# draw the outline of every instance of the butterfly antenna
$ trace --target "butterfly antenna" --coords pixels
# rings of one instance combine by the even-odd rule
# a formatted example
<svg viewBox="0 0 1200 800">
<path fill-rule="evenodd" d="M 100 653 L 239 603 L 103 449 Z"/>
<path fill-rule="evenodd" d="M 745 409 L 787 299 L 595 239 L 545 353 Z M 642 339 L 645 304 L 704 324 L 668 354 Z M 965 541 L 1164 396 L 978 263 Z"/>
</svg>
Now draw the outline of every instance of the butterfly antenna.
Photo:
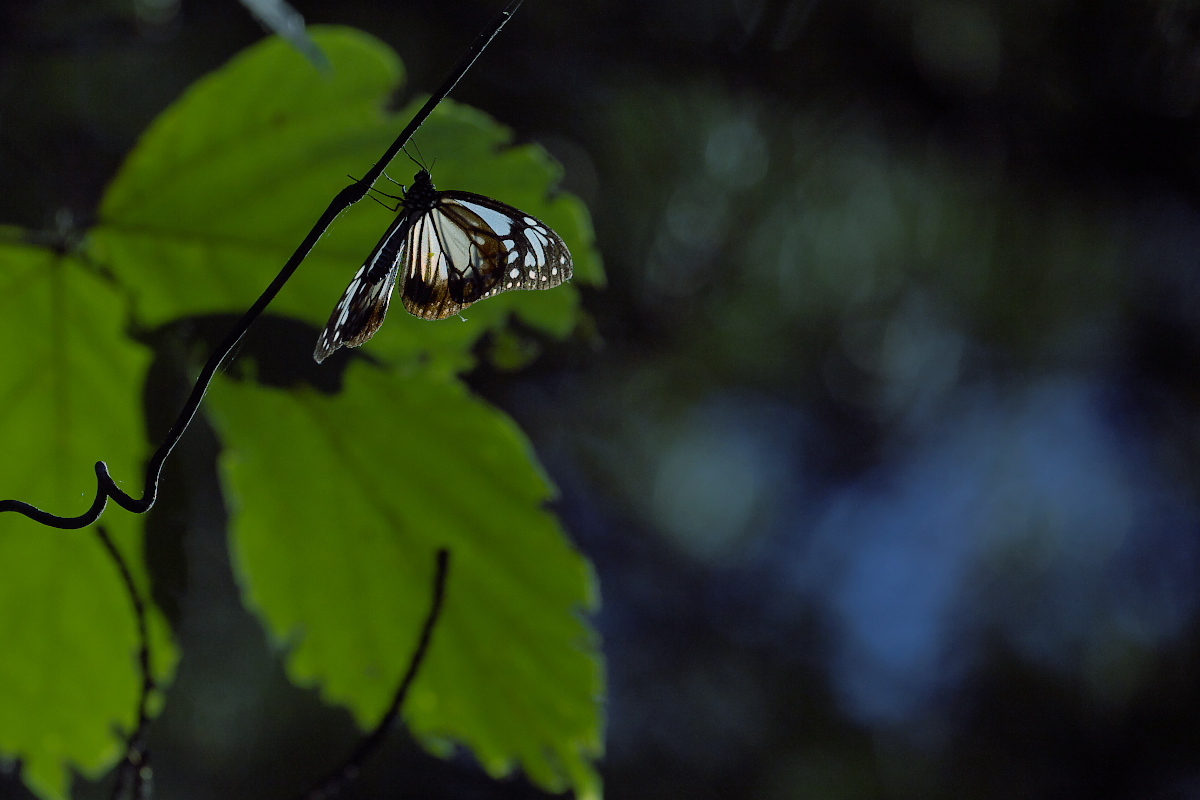
<svg viewBox="0 0 1200 800">
<path fill-rule="evenodd" d="M 403 148 L 404 152 L 410 159 L 415 164 L 422 170 L 427 170 L 426 166 L 423 162 L 423 155 L 420 160 L 409 152 L 407 147 Z M 412 142 L 413 146 L 417 149 L 418 156 L 421 156 L 419 147 L 417 147 L 415 142 Z"/>
<path fill-rule="evenodd" d="M 395 206 L 390 206 L 372 194 L 368 194 L 369 197 L 383 207 L 394 213 L 400 210 L 402 202 L 402 198 L 398 198 L 388 194 L 380 192 L 384 196 L 397 200 L 399 203 Z"/>
<path fill-rule="evenodd" d="M 395 200 L 399 203 L 402 203 L 403 198 L 385 193 L 373 187 L 368 187 L 368 196 L 393 212 L 397 211 L 399 207 L 391 207 L 381 201 L 369 192 L 375 192 L 385 197 Z M 347 175 L 351 180 L 356 182 L 359 180 L 351 175 Z M 404 190 L 403 184 L 396 184 L 401 186 Z"/>
<path fill-rule="evenodd" d="M 416 150 L 421 161 L 422 162 L 425 162 L 424 156 L 417 142 L 413 140 L 412 145 Z M 427 167 L 422 163 L 422 168 L 428 171 L 431 167 Z M 436 164 L 436 157 L 434 162 Z"/>
</svg>

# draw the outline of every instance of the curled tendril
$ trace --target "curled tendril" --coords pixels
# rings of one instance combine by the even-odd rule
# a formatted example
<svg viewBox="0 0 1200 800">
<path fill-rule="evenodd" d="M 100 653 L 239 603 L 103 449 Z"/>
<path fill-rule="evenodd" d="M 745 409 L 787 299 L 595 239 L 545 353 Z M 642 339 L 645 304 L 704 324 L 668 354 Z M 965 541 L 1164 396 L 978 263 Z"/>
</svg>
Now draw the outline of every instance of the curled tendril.
<svg viewBox="0 0 1200 800">
<path fill-rule="evenodd" d="M 513 0 L 482 32 L 442 83 L 377 162 L 357 181 L 341 190 L 334 198 L 275 278 L 209 357 L 198 377 L 188 398 L 167 435 L 148 463 L 141 498 L 134 498 L 117 486 L 103 460 L 95 464 L 97 487 L 94 501 L 86 512 L 77 516 L 58 516 L 19 500 L 0 500 L 0 512 L 16 512 L 46 526 L 62 529 L 79 529 L 95 523 L 103 514 L 109 498 L 128 511 L 139 514 L 147 512 L 156 502 L 163 465 L 193 419 L 213 378 L 248 331 L 290 278 L 336 217 L 363 197 L 437 105 L 444 99 L 506 24 L 524 0 Z"/>
</svg>

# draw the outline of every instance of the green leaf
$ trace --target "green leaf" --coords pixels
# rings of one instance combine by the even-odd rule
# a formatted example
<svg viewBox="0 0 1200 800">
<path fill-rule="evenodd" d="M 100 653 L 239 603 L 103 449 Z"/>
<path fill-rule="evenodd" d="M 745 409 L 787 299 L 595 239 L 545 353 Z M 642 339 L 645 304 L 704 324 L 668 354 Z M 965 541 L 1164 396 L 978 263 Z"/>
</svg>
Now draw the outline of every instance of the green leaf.
<svg viewBox="0 0 1200 800">
<path fill-rule="evenodd" d="M 364 157 L 387 138 L 382 101 L 400 82 L 402 70 L 394 54 L 362 33 L 340 30 L 315 38 L 336 67 L 332 78 L 323 77 L 284 41 L 273 37 L 239 55 L 223 68 L 199 81 L 150 125 L 106 192 L 100 208 L 100 225 L 92 231 L 93 251 L 135 293 L 139 317 L 150 326 L 191 314 L 230 311 L 248 306 L 291 253 L 331 198 L 347 183 L 346 173 L 363 169 Z M 310 316 L 327 301 L 328 292 L 314 296 L 292 290 L 280 297 L 274 310 Z M 326 247 L 307 267 L 312 270 L 353 264 L 359 253 L 342 238 L 338 247 Z"/>
<path fill-rule="evenodd" d="M 134 291 L 138 319 L 151 326 L 185 315 L 242 310 L 264 289 L 350 175 L 362 175 L 383 152 L 412 115 L 415 105 L 396 115 L 384 109 L 402 81 L 402 67 L 395 53 L 368 35 L 350 29 L 313 27 L 310 33 L 335 66 L 332 77 L 322 76 L 279 38 L 267 39 L 197 83 L 151 125 L 105 194 L 97 227 L 91 233 L 91 254 Z M 481 190 L 546 221 L 562 235 L 576 259 L 579 282 L 603 281 L 585 208 L 575 197 L 548 195 L 559 168 L 536 146 L 506 147 L 512 133 L 479 111 L 444 102 L 421 130 L 422 153 L 437 160 L 435 178 L 443 187 Z M 560 337 L 572 329 L 579 301 L 575 289 L 569 286 L 547 292 L 510 292 L 472 307 L 463 320 L 417 321 L 397 310 L 371 347 L 379 356 L 399 360 L 430 352 L 455 369 L 470 365 L 469 348 L 484 331 L 503 326 L 512 312 L 534 327 Z M 363 202 L 342 214 L 271 308 L 322 327 L 348 282 L 395 216 L 377 203 Z M 399 177 L 403 181 L 411 165 L 403 155 Z"/>
<path fill-rule="evenodd" d="M 234 556 L 246 598 L 288 652 L 288 672 L 297 683 L 319 685 L 326 699 L 349 707 L 364 728 L 378 722 L 408 662 L 429 603 L 436 549 L 447 546 L 453 556 L 445 611 L 426 662 L 405 708 L 405 719 L 415 735 L 431 749 L 444 752 L 446 740 L 466 743 L 491 775 L 500 777 L 517 764 L 539 785 L 553 792 L 573 788 L 582 797 L 599 796 L 598 780 L 589 761 L 601 752 L 602 675 L 596 638 L 580 615 L 596 603 L 593 575 L 543 504 L 553 495 L 522 434 L 506 416 L 471 396 L 460 383 L 419 370 L 403 376 L 358 364 L 347 373 L 345 392 L 332 398 L 309 391 L 286 392 L 224 381 L 211 391 L 211 409 L 226 448 L 221 459 L 225 485 L 238 510 L 231 520 Z"/>
<path fill-rule="evenodd" d="M 27 501 L 58 515 L 75 515 L 89 507 L 95 491 L 94 462 L 104 459 L 125 489 L 138 496 L 146 447 L 140 410 L 140 389 L 150 353 L 122 333 L 125 303 L 108 285 L 83 269 L 78 261 L 38 248 L 0 243 L 0 336 L 7 344 L 0 379 L 0 437 L 5 453 L 0 462 L 0 496 Z M 63 531 L 44 527 L 16 514 L 0 515 L 0 640 L 10 657 L 0 658 L 0 754 L 23 759 L 23 779 L 42 798 L 66 798 L 72 765 L 95 777 L 114 764 L 124 750 L 116 729 L 131 730 L 140 684 L 136 659 L 136 620 L 116 567 L 106 555 L 93 530 Z M 103 522 L 122 550 L 145 595 L 146 579 L 140 555 L 142 519 L 110 506 Z M 176 661 L 160 619 L 155 624 L 156 669 L 164 680 Z"/>
</svg>

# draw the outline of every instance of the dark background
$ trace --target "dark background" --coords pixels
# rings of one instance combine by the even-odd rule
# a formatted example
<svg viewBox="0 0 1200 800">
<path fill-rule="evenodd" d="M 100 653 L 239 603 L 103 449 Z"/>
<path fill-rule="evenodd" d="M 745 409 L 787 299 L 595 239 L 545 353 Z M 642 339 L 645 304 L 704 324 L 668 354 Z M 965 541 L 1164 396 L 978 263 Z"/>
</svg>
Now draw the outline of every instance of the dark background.
<svg viewBox="0 0 1200 800">
<path fill-rule="evenodd" d="M 522 423 L 563 495 L 556 510 L 599 574 L 608 676 L 608 798 L 1200 798 L 1198 369 L 1200 361 L 1199 203 L 1200 4 L 1186 0 L 938 0 L 530 0 L 454 94 L 547 148 L 566 166 L 564 186 L 590 205 L 610 286 L 583 292 L 588 321 L 567 343 L 544 342 L 541 359 L 517 374 L 481 366 L 467 380 Z M 86 227 L 106 184 L 147 123 L 193 81 L 264 34 L 240 4 L 229 2 L 6 0 L 0 17 L 0 222 L 50 230 L 64 214 Z M 151 742 L 159 798 L 290 797 L 339 759 L 356 737 L 348 716 L 288 685 L 256 622 L 241 610 L 226 555 L 212 433 L 198 425 L 169 466 L 148 542 L 157 595 L 179 633 L 184 658 Z M 412 92 L 429 92 L 499 6 L 494 1 L 294 3 L 308 21 L 353 24 L 392 44 L 406 61 Z M 520 779 L 492 783 L 464 756 L 447 764 L 398 737 L 345 797 L 528 797 L 538 794 Z M 155 438 L 176 411 L 182 371 L 165 347 L 147 381 L 147 417 Z M 267 319 L 246 352 L 308 351 L 316 329 Z M 0 797 L 26 797 L 12 776 L 0 779 Z M 205 320 L 194 335 L 217 336 L 226 320 Z"/>
</svg>

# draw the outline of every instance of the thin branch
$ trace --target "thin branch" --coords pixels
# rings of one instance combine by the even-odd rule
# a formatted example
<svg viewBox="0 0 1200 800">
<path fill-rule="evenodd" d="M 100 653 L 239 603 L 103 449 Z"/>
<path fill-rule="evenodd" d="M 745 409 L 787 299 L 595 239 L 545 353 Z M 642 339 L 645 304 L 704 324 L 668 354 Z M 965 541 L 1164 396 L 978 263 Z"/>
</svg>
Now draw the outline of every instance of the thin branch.
<svg viewBox="0 0 1200 800">
<path fill-rule="evenodd" d="M 275 278 L 211 355 L 201 371 L 192 391 L 165 439 L 148 462 L 142 497 L 134 498 L 116 485 L 103 461 L 96 462 L 97 487 L 94 501 L 85 513 L 72 517 L 58 516 L 19 500 L 0 500 L 0 512 L 18 512 L 46 526 L 64 529 L 78 529 L 93 524 L 104 513 L 109 497 L 132 513 L 145 513 L 155 504 L 163 465 L 193 419 L 213 378 L 254 323 L 265 310 L 338 215 L 363 198 L 394 157 L 475 62 L 524 0 L 513 0 L 483 31 L 438 89 L 427 101 L 384 154 L 361 179 L 338 193 Z"/>
<path fill-rule="evenodd" d="M 392 703 L 375 728 L 363 738 L 343 764 L 315 787 L 302 796 L 302 800 L 327 800 L 342 791 L 359 773 L 366 760 L 384 741 L 397 722 L 403 703 L 426 656 L 434 628 L 440 616 L 444 604 L 445 588 L 449 565 L 449 551 L 443 547 L 437 553 L 431 605 L 415 649 L 406 672 L 393 698 Z"/>
<path fill-rule="evenodd" d="M 149 698 L 155 687 L 151 665 L 151 653 L 145 606 L 126 562 L 104 527 L 98 524 L 95 529 L 99 539 L 116 565 L 131 601 L 137 622 L 140 645 L 138 657 L 141 680 L 141 688 L 136 710 L 137 725 L 127 738 L 126 755 L 119 768 L 111 796 L 112 800 L 118 800 L 129 786 L 131 799 L 140 800 L 146 796 L 150 771 L 149 759 L 145 741 L 150 721 L 148 711 Z"/>
</svg>

